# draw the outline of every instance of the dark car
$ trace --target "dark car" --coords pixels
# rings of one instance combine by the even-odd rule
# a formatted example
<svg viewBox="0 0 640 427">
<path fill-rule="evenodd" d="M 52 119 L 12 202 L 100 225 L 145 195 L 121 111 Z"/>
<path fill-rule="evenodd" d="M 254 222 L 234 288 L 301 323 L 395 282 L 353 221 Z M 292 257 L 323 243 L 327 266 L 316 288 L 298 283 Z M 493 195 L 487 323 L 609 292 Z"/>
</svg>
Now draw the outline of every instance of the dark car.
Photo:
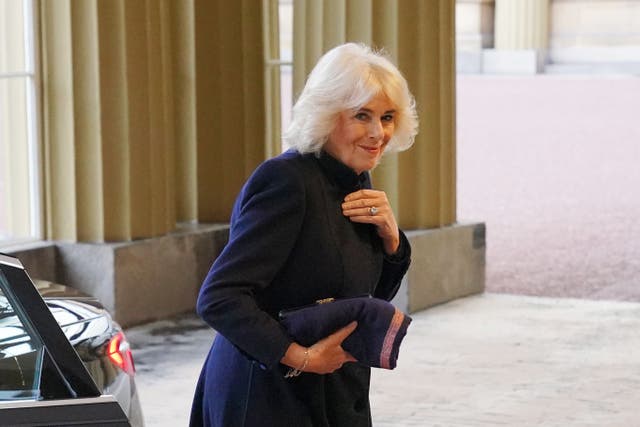
<svg viewBox="0 0 640 427">
<path fill-rule="evenodd" d="M 42 281 L 31 281 L 17 259 L 0 254 L 0 425 L 76 425 L 121 425 L 144 426 L 142 413 L 134 379 L 135 368 L 129 345 L 120 326 L 116 323 L 98 300 L 66 286 Z"/>
</svg>

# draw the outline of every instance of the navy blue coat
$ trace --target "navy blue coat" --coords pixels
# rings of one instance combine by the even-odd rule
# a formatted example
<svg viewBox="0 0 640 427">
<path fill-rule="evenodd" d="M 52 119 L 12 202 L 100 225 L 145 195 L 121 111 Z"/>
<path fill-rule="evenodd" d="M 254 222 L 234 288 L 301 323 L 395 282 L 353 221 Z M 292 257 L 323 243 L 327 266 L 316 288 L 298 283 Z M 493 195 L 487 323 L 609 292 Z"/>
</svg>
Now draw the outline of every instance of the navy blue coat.
<svg viewBox="0 0 640 427">
<path fill-rule="evenodd" d="M 303 305 L 328 297 L 345 297 L 366 294 L 389 300 L 394 296 L 410 262 L 410 246 L 402 231 L 399 252 L 393 256 L 386 256 L 374 226 L 352 222 L 342 214 L 341 204 L 346 195 L 361 188 L 371 188 L 368 172 L 357 176 L 351 169 L 325 153 L 319 157 L 290 150 L 263 163 L 247 181 L 237 199 L 232 213 L 229 242 L 211 268 L 201 288 L 197 303 L 198 314 L 218 332 L 199 378 L 191 415 L 191 425 L 223 427 L 246 426 L 266 427 L 371 426 L 369 395 L 370 368 L 350 362 L 332 374 L 320 375 L 305 373 L 295 378 L 284 379 L 287 368 L 279 363 L 292 341 L 276 318 L 280 310 Z"/>
</svg>

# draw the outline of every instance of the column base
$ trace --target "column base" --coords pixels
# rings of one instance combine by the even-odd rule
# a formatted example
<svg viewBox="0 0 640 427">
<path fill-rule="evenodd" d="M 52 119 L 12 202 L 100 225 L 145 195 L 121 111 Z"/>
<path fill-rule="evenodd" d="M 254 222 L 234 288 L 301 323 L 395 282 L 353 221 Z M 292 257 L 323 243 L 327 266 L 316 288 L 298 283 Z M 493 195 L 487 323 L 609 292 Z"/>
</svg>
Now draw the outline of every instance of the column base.
<svg viewBox="0 0 640 427">
<path fill-rule="evenodd" d="M 38 247 L 13 251 L 13 255 L 21 259 L 31 277 L 55 282 L 67 285 L 98 298 L 120 324 L 126 327 L 194 311 L 199 288 L 212 263 L 227 242 L 228 236 L 228 224 L 209 224 L 188 226 L 176 232 L 160 237 L 127 242 L 98 244 L 90 243 L 71 243 L 57 242 Z"/>
<path fill-rule="evenodd" d="M 485 226 L 482 222 L 471 224 L 460 224 L 434 229 L 410 231 L 406 233 L 412 247 L 412 262 L 409 270 L 402 282 L 399 292 L 392 302 L 399 308 L 408 313 L 414 312 L 461 297 L 483 292 L 485 287 L 486 246 L 485 241 Z"/>
<path fill-rule="evenodd" d="M 486 74 L 509 74 L 532 75 L 543 72 L 546 61 L 546 52 L 541 50 L 533 49 L 511 50 L 486 49 L 482 51 L 482 72 Z"/>
</svg>

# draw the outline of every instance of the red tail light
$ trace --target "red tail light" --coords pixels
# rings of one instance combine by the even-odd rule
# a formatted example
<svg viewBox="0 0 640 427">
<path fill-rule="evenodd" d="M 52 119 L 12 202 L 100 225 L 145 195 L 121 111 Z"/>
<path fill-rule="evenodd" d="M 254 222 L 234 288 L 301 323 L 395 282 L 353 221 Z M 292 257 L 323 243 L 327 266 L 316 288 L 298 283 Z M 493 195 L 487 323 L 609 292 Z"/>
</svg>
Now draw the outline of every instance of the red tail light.
<svg viewBox="0 0 640 427">
<path fill-rule="evenodd" d="M 122 332 L 120 332 L 110 340 L 107 350 L 107 354 L 112 363 L 129 375 L 133 376 L 135 373 L 135 368 L 133 359 L 129 344 Z"/>
</svg>

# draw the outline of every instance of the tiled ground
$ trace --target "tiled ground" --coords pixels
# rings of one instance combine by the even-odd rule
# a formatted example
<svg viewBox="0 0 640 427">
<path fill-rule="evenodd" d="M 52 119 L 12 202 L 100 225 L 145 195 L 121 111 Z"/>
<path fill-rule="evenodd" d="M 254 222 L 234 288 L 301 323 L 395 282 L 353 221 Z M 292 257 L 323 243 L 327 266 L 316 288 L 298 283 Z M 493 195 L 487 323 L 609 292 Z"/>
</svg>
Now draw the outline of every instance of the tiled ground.
<svg viewBox="0 0 640 427">
<path fill-rule="evenodd" d="M 376 427 L 434 426 L 451 427 L 492 426 L 625 427 L 640 426 L 640 412 L 637 408 L 640 392 L 640 303 L 556 299 L 490 294 L 455 301 L 415 315 L 396 370 L 374 372 L 371 396 Z"/>
<path fill-rule="evenodd" d="M 487 287 L 489 291 L 534 295 L 640 301 L 640 166 L 640 127 L 637 123 L 640 109 L 640 77 L 544 76 L 532 77 L 462 76 L 458 78 L 457 126 L 458 174 L 458 217 L 487 223 Z"/>
<path fill-rule="evenodd" d="M 462 299 L 413 315 L 414 320 L 402 345 L 397 368 L 392 371 L 374 370 L 371 392 L 374 427 L 461 427 L 484 426 L 631 427 L 640 426 L 640 411 L 636 408 L 640 397 L 640 303 L 555 299 L 494 294 L 487 294 Z M 193 316 L 156 323 L 128 330 L 128 336 L 133 345 L 138 371 L 137 380 L 148 427 L 175 427 L 187 425 L 193 388 L 214 333 Z"/>
</svg>

